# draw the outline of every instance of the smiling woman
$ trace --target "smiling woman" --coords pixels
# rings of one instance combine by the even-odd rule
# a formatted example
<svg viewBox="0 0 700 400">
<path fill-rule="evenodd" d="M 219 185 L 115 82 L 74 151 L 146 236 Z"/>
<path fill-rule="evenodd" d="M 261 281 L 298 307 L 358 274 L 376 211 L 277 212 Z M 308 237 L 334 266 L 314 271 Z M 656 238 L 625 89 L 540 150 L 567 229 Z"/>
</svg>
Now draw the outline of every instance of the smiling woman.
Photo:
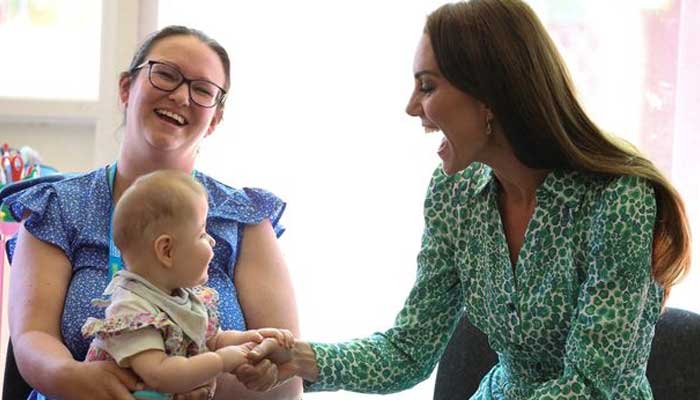
<svg viewBox="0 0 700 400">
<path fill-rule="evenodd" d="M 483 162 L 488 155 L 483 152 L 491 138 L 494 116 L 486 106 L 468 94 L 451 85 L 442 75 L 436 62 L 432 46 L 427 36 L 423 36 L 420 41 L 416 53 L 414 64 L 415 88 L 406 110 L 409 115 L 419 117 L 426 132 L 441 131 L 444 137 L 437 152 L 442 161 L 442 168 L 446 173 L 453 174 L 466 168 L 474 161 Z"/>
<path fill-rule="evenodd" d="M 35 390 L 34 395 L 48 398 L 103 399 L 125 397 L 142 387 L 132 372 L 112 362 L 84 362 L 90 339 L 81 335 L 81 325 L 89 318 L 101 319 L 105 311 L 91 306 L 91 299 L 100 298 L 112 276 L 117 276 L 123 263 L 111 237 L 112 207 L 139 177 L 158 170 L 177 170 L 193 177 L 206 191 L 210 218 L 206 217 L 206 229 L 217 242 L 208 269 L 208 285 L 219 293 L 219 321 L 223 329 L 243 330 L 247 328 L 282 327 L 298 335 L 294 294 L 276 240 L 283 230 L 279 223 L 285 203 L 270 192 L 255 188 L 234 189 L 193 168 L 201 141 L 214 132 L 222 117 L 224 93 L 229 84 L 229 58 L 223 47 L 200 31 L 181 26 L 171 26 L 149 35 L 135 54 L 128 70 L 120 75 L 119 94 L 125 111 L 124 138 L 117 162 L 71 178 L 32 187 L 9 196 L 5 201 L 15 219 L 24 221 L 18 237 L 11 239 L 8 252 L 12 264 L 10 292 L 13 302 L 10 308 L 11 333 L 17 364 L 25 379 Z M 206 399 L 218 386 L 220 396 L 296 399 L 301 391 L 300 381 L 293 381 L 269 394 L 256 394 L 241 386 L 232 375 L 223 374 L 216 385 L 213 380 L 201 387 L 184 389 L 191 399 Z M 182 80 L 171 88 L 156 87 L 151 75 L 155 62 L 169 65 L 173 77 Z M 261 370 L 273 368 L 269 363 L 258 365 Z M 189 254 L 173 253 L 183 261 Z M 202 93 L 201 88 L 209 88 L 210 94 Z"/>
<path fill-rule="evenodd" d="M 209 48 L 207 44 L 194 36 L 174 35 L 156 42 L 148 54 L 148 60 L 133 67 L 120 79 L 120 99 L 126 106 L 126 125 L 135 127 L 126 131 L 125 144 L 137 144 L 142 140 L 148 142 L 162 157 L 177 149 L 185 149 L 189 160 L 193 163 L 200 140 L 212 133 L 222 116 L 224 91 L 221 86 L 228 86 L 228 77 L 217 53 Z M 132 154 L 132 150 L 123 146 L 122 151 L 127 158 Z M 210 95 L 202 94 L 201 89 L 202 84 L 209 88 Z M 186 79 L 185 76 L 197 76 L 197 80 Z M 128 135 L 135 135 L 130 141 Z M 145 79 L 135 79 L 140 75 Z"/>
</svg>

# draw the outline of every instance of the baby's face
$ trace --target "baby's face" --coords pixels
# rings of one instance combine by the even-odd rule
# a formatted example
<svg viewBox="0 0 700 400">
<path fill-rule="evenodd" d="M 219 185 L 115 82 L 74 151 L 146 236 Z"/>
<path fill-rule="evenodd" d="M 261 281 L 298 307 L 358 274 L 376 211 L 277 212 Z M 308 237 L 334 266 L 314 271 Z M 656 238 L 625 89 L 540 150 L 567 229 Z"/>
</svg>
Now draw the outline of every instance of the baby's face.
<svg viewBox="0 0 700 400">
<path fill-rule="evenodd" d="M 184 211 L 179 226 L 175 227 L 174 263 L 173 274 L 176 274 L 179 287 L 192 287 L 204 284 L 208 279 L 208 267 L 213 255 L 214 239 L 206 231 L 206 220 L 208 209 L 207 199 L 203 196 L 195 196 L 193 200 L 192 211 Z"/>
</svg>

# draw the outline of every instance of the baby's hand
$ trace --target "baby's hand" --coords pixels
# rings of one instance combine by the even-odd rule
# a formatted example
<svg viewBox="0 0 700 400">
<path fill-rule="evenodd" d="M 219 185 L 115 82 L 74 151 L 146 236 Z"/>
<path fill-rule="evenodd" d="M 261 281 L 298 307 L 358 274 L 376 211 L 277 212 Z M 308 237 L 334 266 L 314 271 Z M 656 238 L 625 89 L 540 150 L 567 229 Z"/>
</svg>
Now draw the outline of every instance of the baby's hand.
<svg viewBox="0 0 700 400">
<path fill-rule="evenodd" d="M 231 372 L 243 364 L 248 363 L 247 354 L 255 347 L 256 343 L 254 341 L 240 345 L 225 346 L 215 351 L 220 356 L 223 361 L 223 372 Z"/>
<path fill-rule="evenodd" d="M 249 342 L 254 342 L 259 343 L 263 340 L 263 336 L 257 330 L 237 331 L 232 330 L 226 331 L 222 334 L 221 333 L 217 343 L 220 345 L 216 348 L 231 345 L 240 345 Z"/>
<path fill-rule="evenodd" d="M 294 345 L 295 341 L 294 335 L 290 331 L 286 329 L 270 328 L 261 328 L 256 331 L 264 338 L 275 338 L 279 345 L 287 349 L 291 349 Z"/>
</svg>

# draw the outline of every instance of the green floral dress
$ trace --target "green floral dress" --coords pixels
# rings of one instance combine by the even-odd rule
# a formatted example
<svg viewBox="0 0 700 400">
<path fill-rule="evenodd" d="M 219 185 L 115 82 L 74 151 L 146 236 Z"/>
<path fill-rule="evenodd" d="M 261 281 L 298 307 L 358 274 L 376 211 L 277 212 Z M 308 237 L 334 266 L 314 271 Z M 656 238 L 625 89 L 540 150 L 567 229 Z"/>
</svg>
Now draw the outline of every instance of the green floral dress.
<svg viewBox="0 0 700 400">
<path fill-rule="evenodd" d="M 312 343 L 320 371 L 319 380 L 306 386 L 309 391 L 345 390 L 385 394 L 406 389 L 428 377 L 438 361 L 462 313 L 489 337 L 490 346 L 498 353 L 499 363 L 485 376 L 472 399 L 494 400 L 557 399 L 653 399 L 645 372 L 655 325 L 660 313 L 663 292 L 651 275 L 651 245 L 656 212 L 654 189 L 644 180 L 626 176 L 614 178 L 558 170 L 549 174 L 537 192 L 537 204 L 515 267 L 511 263 L 497 203 L 500 186 L 488 166 L 476 163 L 450 178 L 436 169 L 425 202 L 425 228 L 418 260 L 417 281 L 391 329 L 364 339 L 334 344 Z"/>
</svg>

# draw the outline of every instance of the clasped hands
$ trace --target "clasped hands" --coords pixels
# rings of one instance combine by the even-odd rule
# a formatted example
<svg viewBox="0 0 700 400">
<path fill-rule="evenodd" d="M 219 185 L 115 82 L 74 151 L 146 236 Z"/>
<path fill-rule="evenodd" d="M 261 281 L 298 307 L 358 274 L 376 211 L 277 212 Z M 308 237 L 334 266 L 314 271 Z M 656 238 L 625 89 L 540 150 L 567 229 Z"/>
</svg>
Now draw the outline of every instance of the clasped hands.
<svg viewBox="0 0 700 400">
<path fill-rule="evenodd" d="M 234 374 L 240 382 L 250 390 L 259 391 L 268 391 L 284 383 L 296 375 L 296 367 L 293 361 L 292 351 L 295 343 L 295 339 L 291 332 L 283 329 L 268 329 L 267 328 L 241 332 L 240 340 L 245 342 L 243 346 L 229 346 L 237 352 L 243 352 L 248 361 L 228 372 Z"/>
</svg>

